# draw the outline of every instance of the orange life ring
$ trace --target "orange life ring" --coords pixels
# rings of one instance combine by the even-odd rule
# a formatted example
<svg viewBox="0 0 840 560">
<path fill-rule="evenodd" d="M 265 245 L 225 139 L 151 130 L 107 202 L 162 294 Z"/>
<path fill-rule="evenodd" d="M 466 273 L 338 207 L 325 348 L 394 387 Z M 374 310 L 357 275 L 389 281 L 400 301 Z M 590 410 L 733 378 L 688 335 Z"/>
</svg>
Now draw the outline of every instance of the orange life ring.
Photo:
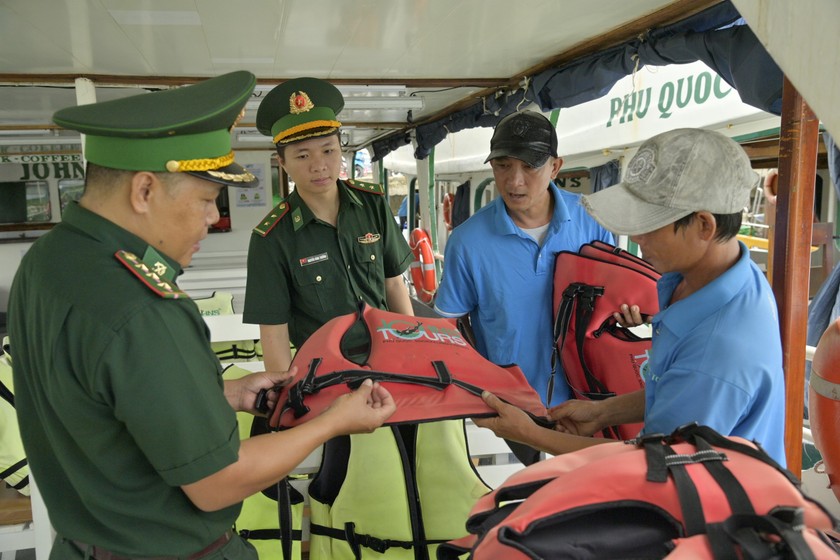
<svg viewBox="0 0 840 560">
<path fill-rule="evenodd" d="M 452 230 L 452 209 L 454 202 L 454 195 L 451 193 L 446 193 L 443 198 L 442 204 L 443 208 L 443 218 L 448 230 Z"/>
<path fill-rule="evenodd" d="M 813 359 L 809 384 L 809 415 L 814 443 L 823 458 L 831 489 L 840 500 L 840 449 L 837 430 L 840 425 L 840 319 L 837 319 L 828 327 L 819 340 Z"/>
<path fill-rule="evenodd" d="M 409 239 L 409 244 L 414 256 L 414 260 L 411 264 L 411 276 L 418 298 L 425 303 L 430 303 L 436 291 L 437 285 L 436 269 L 433 255 L 431 242 L 427 233 L 423 229 L 417 228 L 411 231 Z"/>
</svg>

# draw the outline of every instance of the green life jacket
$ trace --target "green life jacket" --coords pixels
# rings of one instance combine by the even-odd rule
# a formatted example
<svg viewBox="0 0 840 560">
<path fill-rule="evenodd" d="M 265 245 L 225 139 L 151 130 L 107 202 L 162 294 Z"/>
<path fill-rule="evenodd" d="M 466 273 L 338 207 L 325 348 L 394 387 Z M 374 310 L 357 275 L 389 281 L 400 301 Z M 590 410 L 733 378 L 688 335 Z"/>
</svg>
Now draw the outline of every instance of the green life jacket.
<svg viewBox="0 0 840 560">
<path fill-rule="evenodd" d="M 282 560 L 282 554 L 280 542 L 281 532 L 278 526 L 278 506 L 276 498 L 276 488 L 273 486 L 263 491 L 246 498 L 235 524 L 235 529 L 240 536 L 250 542 L 257 550 L 260 560 Z M 304 504 L 304 496 L 292 486 L 291 491 L 291 507 L 293 543 L 292 548 L 292 558 L 297 560 L 301 558 L 302 525 Z M 250 436 L 255 417 L 249 413 L 237 412 L 240 438 L 244 440 Z M 231 364 L 223 373 L 224 379 L 238 379 L 252 372 Z"/>
<path fill-rule="evenodd" d="M 262 350 L 258 340 L 244 340 L 240 341 L 223 341 L 211 343 L 211 347 L 221 362 L 225 363 L 258 360 L 262 360 Z M 226 292 L 215 292 L 207 298 L 194 299 L 202 316 L 234 315 L 233 302 L 233 294 Z"/>
<path fill-rule="evenodd" d="M 373 558 L 417 560 L 435 558 L 440 543 L 466 535 L 465 521 L 476 501 L 491 490 L 477 473 L 468 453 L 464 419 L 381 427 L 372 433 L 338 437 L 326 443 L 320 470 L 309 487 L 311 513 L 310 534 L 310 556 L 311 560 Z"/>
<path fill-rule="evenodd" d="M 19 426 L 14 404 L 14 388 L 12 374 L 12 362 L 9 345 L 9 338 L 4 336 L 0 353 L 0 439 L 0 476 L 5 482 L 23 495 L 29 496 L 29 468 L 20 435 Z"/>
</svg>

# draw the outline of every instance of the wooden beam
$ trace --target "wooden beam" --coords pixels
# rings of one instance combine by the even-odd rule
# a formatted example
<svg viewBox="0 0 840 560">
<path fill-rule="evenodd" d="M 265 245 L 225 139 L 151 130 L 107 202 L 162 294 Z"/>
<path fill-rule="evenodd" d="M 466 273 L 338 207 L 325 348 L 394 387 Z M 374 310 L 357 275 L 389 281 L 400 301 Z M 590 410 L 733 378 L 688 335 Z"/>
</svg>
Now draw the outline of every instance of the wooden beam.
<svg viewBox="0 0 840 560">
<path fill-rule="evenodd" d="M 785 444 L 788 470 L 801 477 L 802 455 L 802 435 L 804 404 L 804 379 L 807 313 L 810 275 L 810 250 L 814 212 L 815 177 L 819 127 L 819 121 L 790 81 L 785 79 L 783 86 L 783 100 L 779 149 L 779 173 L 776 218 L 773 246 L 772 284 L 779 310 L 786 392 Z"/>
</svg>

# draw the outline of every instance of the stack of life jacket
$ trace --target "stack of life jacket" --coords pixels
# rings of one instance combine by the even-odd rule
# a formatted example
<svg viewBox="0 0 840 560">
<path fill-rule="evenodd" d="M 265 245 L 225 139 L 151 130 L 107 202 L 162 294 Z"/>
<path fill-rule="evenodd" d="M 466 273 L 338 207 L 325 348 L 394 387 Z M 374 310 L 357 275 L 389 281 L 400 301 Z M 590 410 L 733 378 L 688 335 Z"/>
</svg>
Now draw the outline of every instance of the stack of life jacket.
<svg viewBox="0 0 840 560">
<path fill-rule="evenodd" d="M 29 497 L 29 469 L 20 434 L 14 399 L 14 388 L 12 376 L 12 360 L 10 350 L 9 337 L 4 337 L 2 343 L 2 350 L 0 350 L 0 477 L 10 486 L 22 494 Z"/>
<path fill-rule="evenodd" d="M 262 352 L 260 340 L 242 340 L 240 341 L 228 341 L 212 342 L 211 346 L 216 355 L 222 363 L 227 363 L 247 361 L 262 361 Z M 233 301 L 233 294 L 228 292 L 218 292 L 214 291 L 210 297 L 193 299 L 203 317 L 210 316 L 230 315 L 234 314 Z"/>
<path fill-rule="evenodd" d="M 357 313 L 334 318 L 319 329 L 299 348 L 293 360 L 299 371 L 293 382 L 282 389 L 268 423 L 271 429 L 287 429 L 317 416 L 340 395 L 358 387 L 367 378 L 377 381 L 390 391 L 398 407 L 385 426 L 371 433 L 339 437 L 325 443 L 321 467 L 308 488 L 310 500 L 310 559 L 388 558 L 421 560 L 433 558 L 439 544 L 467 534 L 464 525 L 471 506 L 491 489 L 477 473 L 469 455 L 463 418 L 495 416 L 479 395 L 486 389 L 529 413 L 535 420 L 545 423 L 545 407 L 517 366 L 501 367 L 486 360 L 466 342 L 452 320 L 409 316 L 375 309 L 361 303 Z M 277 494 L 282 502 L 285 493 L 281 484 Z M 279 505 L 281 519 L 284 507 Z"/>
<path fill-rule="evenodd" d="M 739 559 L 819 559 L 840 557 L 834 543 L 824 533 L 838 529 L 837 521 L 823 507 L 800 492 L 800 482 L 756 445 L 739 437 L 725 437 L 707 427 L 694 424 L 682 427 L 668 436 L 653 435 L 623 442 L 608 442 L 550 459 L 518 471 L 474 506 L 467 524 L 470 536 L 441 546 L 437 557 L 443 560 L 467 557 L 471 559 L 643 559 L 666 558 L 670 560 Z"/>
<path fill-rule="evenodd" d="M 555 346 L 554 365 L 555 372 L 558 358 L 575 399 L 599 400 L 636 391 L 644 387 L 642 369 L 646 364 L 651 346 L 651 338 L 639 336 L 618 324 L 613 316 L 622 304 L 638 305 L 642 315 L 654 315 L 658 310 L 656 282 L 660 276 L 649 263 L 621 249 L 600 241 L 581 246 L 578 252 L 559 252 L 555 261 L 553 307 L 555 320 L 554 331 Z M 614 439 L 629 439 L 635 437 L 642 428 L 642 424 L 626 424 L 605 429 L 603 436 Z M 553 389 L 554 378 L 552 374 L 548 403 Z"/>
</svg>

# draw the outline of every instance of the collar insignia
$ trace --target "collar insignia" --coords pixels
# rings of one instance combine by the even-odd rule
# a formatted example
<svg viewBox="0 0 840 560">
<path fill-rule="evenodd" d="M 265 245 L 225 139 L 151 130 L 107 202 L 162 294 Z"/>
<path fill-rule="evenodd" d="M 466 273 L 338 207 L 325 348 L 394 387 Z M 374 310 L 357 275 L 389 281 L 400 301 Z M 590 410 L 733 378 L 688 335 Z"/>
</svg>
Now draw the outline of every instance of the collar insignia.
<svg viewBox="0 0 840 560">
<path fill-rule="evenodd" d="M 357 241 L 361 244 L 369 244 L 374 243 L 380 240 L 381 235 L 377 233 L 376 234 L 368 232 L 364 235 L 357 238 Z"/>
<path fill-rule="evenodd" d="M 315 107 L 308 95 L 302 91 L 296 91 L 290 97 L 290 114 L 298 114 L 310 111 Z"/>
<path fill-rule="evenodd" d="M 145 285 L 159 296 L 164 298 L 171 299 L 188 298 L 189 296 L 179 289 L 177 285 L 158 274 L 135 255 L 129 251 L 120 250 L 115 253 L 115 257 Z"/>
</svg>

